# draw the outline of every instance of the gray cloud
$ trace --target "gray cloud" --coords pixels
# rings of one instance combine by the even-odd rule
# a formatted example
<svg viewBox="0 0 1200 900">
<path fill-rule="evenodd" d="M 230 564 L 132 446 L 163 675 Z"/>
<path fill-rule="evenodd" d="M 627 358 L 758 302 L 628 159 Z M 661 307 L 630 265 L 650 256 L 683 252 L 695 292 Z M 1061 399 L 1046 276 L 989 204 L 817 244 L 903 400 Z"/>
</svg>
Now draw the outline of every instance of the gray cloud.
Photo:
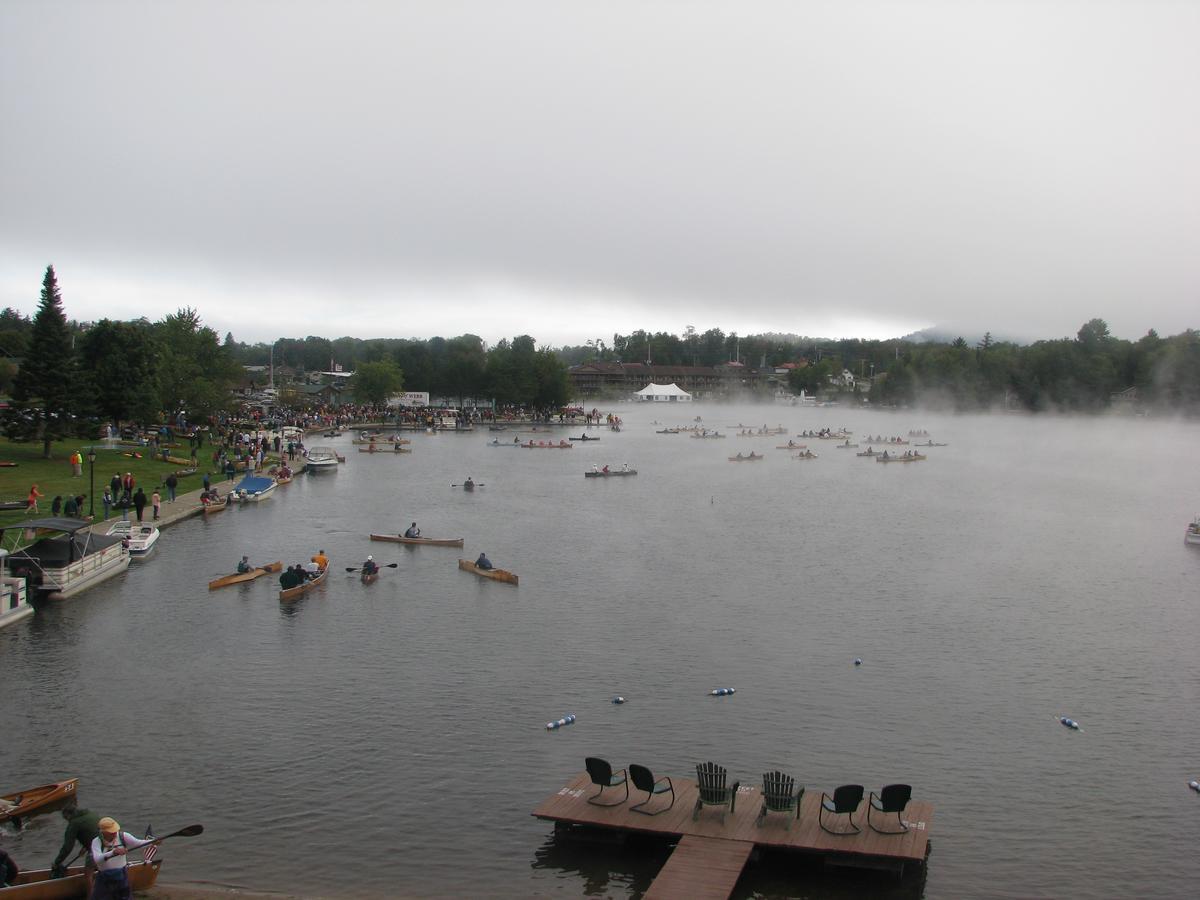
<svg viewBox="0 0 1200 900">
<path fill-rule="evenodd" d="M 1200 7 L 1189 3 L 850 2 L 822 3 L 133 3 L 43 2 L 0 5 L 0 209 L 0 302 L 32 312 L 45 262 L 57 265 L 69 316 L 161 315 L 188 301 L 215 327 L 247 340 L 302 333 L 420 336 L 476 331 L 491 339 L 524 331 L 556 344 L 645 327 L 885 336 L 932 324 L 1034 338 L 1072 334 L 1084 320 L 1100 315 L 1124 338 L 1197 326 L 1200 128 L 1193 113 Z"/>
</svg>

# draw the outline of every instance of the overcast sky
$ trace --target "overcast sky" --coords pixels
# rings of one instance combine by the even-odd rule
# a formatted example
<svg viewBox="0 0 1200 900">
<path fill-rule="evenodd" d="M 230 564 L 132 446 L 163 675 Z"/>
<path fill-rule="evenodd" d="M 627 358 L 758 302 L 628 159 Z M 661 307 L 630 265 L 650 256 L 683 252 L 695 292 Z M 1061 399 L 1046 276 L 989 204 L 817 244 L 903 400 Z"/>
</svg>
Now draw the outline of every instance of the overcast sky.
<svg viewBox="0 0 1200 900">
<path fill-rule="evenodd" d="M 252 343 L 287 336 L 429 337 L 476 333 L 488 340 L 525 333 L 556 347 L 643 328 L 680 333 L 686 328 L 888 338 L 929 326 L 1027 339 L 1073 336 L 1084 321 L 1101 316 L 1120 338 L 1200 326 L 1200 2 L 1141 1 L 723 2 L 451 0 L 159 2 L 0 1 L 0 304 L 34 314 L 45 264 L 54 263 L 70 319 L 157 317 L 191 305 L 215 330 Z"/>
</svg>

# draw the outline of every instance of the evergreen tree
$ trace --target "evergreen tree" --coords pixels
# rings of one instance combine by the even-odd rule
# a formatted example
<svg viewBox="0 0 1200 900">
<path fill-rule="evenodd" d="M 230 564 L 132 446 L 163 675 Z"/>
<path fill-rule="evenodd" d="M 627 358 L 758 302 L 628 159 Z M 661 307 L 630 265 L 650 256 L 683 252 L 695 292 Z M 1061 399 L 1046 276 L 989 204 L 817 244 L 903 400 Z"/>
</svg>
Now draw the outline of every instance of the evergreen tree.
<svg viewBox="0 0 1200 900">
<path fill-rule="evenodd" d="M 44 277 L 39 308 L 34 318 L 27 351 L 14 383 L 14 407 L 25 407 L 25 419 L 10 419 L 10 436 L 42 440 L 44 458 L 50 459 L 52 441 L 71 435 L 73 428 L 72 414 L 77 386 L 77 369 L 71 335 L 61 303 L 61 297 L 53 265 L 48 265 Z"/>
</svg>

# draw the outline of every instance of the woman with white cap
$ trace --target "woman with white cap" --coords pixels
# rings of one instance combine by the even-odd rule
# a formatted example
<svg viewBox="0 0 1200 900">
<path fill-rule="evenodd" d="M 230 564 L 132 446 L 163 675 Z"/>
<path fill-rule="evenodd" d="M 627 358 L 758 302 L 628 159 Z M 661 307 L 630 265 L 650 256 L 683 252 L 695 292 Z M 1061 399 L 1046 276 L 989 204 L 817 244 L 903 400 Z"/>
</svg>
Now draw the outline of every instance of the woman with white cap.
<svg viewBox="0 0 1200 900">
<path fill-rule="evenodd" d="M 108 816 L 99 820 L 99 835 L 92 841 L 91 854 L 97 868 L 97 873 L 90 896 L 92 900 L 130 900 L 132 894 L 127 869 L 128 863 L 127 852 L 154 842 L 138 838 L 121 830 L 119 823 Z"/>
<path fill-rule="evenodd" d="M 363 576 L 369 576 L 377 574 L 379 570 L 377 563 L 373 560 L 373 556 L 369 555 L 366 560 L 361 566 Z"/>
</svg>

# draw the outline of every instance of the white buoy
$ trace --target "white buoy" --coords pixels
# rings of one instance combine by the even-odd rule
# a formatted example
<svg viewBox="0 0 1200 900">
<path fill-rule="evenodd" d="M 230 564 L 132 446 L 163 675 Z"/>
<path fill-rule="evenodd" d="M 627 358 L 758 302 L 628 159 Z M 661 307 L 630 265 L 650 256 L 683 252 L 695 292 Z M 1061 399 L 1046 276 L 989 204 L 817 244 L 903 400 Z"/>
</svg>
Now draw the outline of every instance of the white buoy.
<svg viewBox="0 0 1200 900">
<path fill-rule="evenodd" d="M 1189 787 L 1198 793 L 1200 793 L 1200 781 L 1193 780 L 1189 782 Z"/>
<path fill-rule="evenodd" d="M 1058 719 L 1061 724 L 1071 730 L 1077 731 L 1081 731 L 1083 730 L 1079 723 L 1069 717 L 1059 716 Z"/>
<path fill-rule="evenodd" d="M 627 700 L 622 696 L 614 696 L 611 701 L 615 705 L 624 704 Z"/>
<path fill-rule="evenodd" d="M 854 665 L 857 666 L 861 666 L 862 664 L 862 659 L 857 657 L 856 657 L 854 661 Z"/>
</svg>

